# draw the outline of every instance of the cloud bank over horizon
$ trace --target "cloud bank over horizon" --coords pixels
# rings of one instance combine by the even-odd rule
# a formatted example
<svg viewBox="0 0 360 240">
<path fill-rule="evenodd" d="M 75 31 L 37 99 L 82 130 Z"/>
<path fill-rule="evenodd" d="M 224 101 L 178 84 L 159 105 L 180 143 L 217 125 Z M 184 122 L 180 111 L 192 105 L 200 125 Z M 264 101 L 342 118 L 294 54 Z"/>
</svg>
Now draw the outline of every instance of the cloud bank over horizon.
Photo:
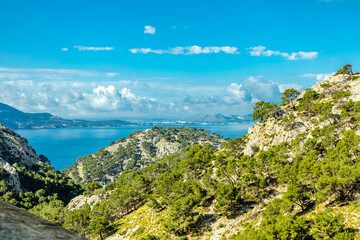
<svg viewBox="0 0 360 240">
<path fill-rule="evenodd" d="M 120 118 L 152 118 L 179 119 L 200 113 L 213 114 L 220 113 L 228 115 L 245 115 L 251 113 L 253 105 L 260 100 L 275 102 L 279 103 L 283 86 L 260 77 L 249 77 L 241 83 L 232 83 L 227 85 L 217 86 L 204 85 L 198 86 L 169 84 L 165 85 L 159 82 L 148 83 L 136 81 L 98 81 L 94 82 L 64 81 L 49 81 L 15 80 L 2 81 L 0 88 L 1 93 L 0 102 L 7 104 L 26 112 L 48 112 L 65 118 L 95 118 L 99 119 Z M 303 88 L 299 84 L 297 88 Z"/>
</svg>

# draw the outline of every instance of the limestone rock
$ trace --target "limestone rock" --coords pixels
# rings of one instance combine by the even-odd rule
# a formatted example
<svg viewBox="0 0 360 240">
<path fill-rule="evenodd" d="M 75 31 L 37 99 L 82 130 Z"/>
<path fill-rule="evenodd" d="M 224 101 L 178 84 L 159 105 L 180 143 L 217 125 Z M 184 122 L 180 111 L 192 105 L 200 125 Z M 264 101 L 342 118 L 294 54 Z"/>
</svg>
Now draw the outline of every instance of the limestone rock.
<svg viewBox="0 0 360 240">
<path fill-rule="evenodd" d="M 42 240 L 57 239 L 76 240 L 87 239 L 77 235 L 65 229 L 46 220 L 36 216 L 26 211 L 0 200 L 0 239 L 5 240 L 20 240 L 24 239 L 31 240 Z"/>
<path fill-rule="evenodd" d="M 277 145 L 283 142 L 289 142 L 297 137 L 300 133 L 309 133 L 317 127 L 322 127 L 325 123 L 324 122 L 320 123 L 317 122 L 319 116 L 305 117 L 298 113 L 298 112 L 285 107 L 281 107 L 281 116 L 274 117 L 270 117 L 265 121 L 256 123 L 253 127 L 249 128 L 247 136 L 247 142 L 244 149 L 244 154 L 251 156 L 254 154 L 254 148 L 256 147 L 262 150 L 267 150 L 270 146 Z M 350 100 L 356 101 L 360 101 L 360 78 L 357 80 L 352 80 L 350 75 L 342 74 L 343 75 L 332 76 L 322 82 L 316 83 L 311 89 L 319 93 L 324 94 L 324 98 L 320 102 L 325 103 L 333 100 L 332 96 L 341 91 L 350 91 L 351 94 L 333 105 L 332 112 L 334 120 L 340 117 L 341 109 L 341 105 Z M 291 125 L 282 123 L 280 118 L 290 116 L 291 114 L 294 118 Z M 294 106 L 299 105 L 296 101 L 304 96 L 305 92 L 304 90 L 295 101 Z"/>
<path fill-rule="evenodd" d="M 24 164 L 28 166 L 32 166 L 40 161 L 40 159 L 34 149 L 29 146 L 26 139 L 17 134 L 12 130 L 4 125 L 0 124 L 0 166 L 5 170 L 8 175 L 5 179 L 6 184 L 12 185 L 15 192 L 23 192 L 24 190 L 21 185 L 17 171 L 13 164 L 16 163 L 19 165 Z"/>
<path fill-rule="evenodd" d="M 80 209 L 86 204 L 87 204 L 92 208 L 93 205 L 104 200 L 103 198 L 97 195 L 83 196 L 85 195 L 79 195 L 71 200 L 68 205 L 68 209 L 71 210 Z"/>
</svg>

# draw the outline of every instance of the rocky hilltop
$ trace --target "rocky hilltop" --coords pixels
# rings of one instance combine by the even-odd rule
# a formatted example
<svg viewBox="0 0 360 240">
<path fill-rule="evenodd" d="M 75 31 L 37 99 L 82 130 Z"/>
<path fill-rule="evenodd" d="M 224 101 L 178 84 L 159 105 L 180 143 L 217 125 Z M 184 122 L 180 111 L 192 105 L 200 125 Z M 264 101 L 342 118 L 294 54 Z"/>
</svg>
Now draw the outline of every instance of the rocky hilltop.
<svg viewBox="0 0 360 240">
<path fill-rule="evenodd" d="M 220 134 L 210 134 L 210 131 L 202 129 L 197 129 L 193 127 L 186 128 L 184 127 L 176 128 L 170 127 L 166 129 L 162 127 L 155 127 L 143 131 L 141 130 L 132 133 L 126 138 L 119 138 L 116 143 L 113 141 L 109 147 L 100 149 L 97 153 L 83 157 L 79 157 L 74 165 L 67 168 L 63 171 L 75 180 L 87 183 L 95 181 L 105 184 L 115 181 L 117 175 L 126 170 L 131 171 L 141 169 L 154 163 L 160 160 L 166 156 L 177 152 L 181 150 L 184 152 L 190 146 L 194 144 L 204 144 L 212 147 L 218 150 L 225 142 Z"/>
<path fill-rule="evenodd" d="M 247 135 L 246 144 L 244 154 L 251 156 L 254 154 L 254 148 L 262 150 L 267 150 L 272 146 L 277 145 L 283 142 L 290 142 L 296 138 L 300 133 L 309 133 L 316 128 L 320 128 L 329 125 L 335 124 L 341 120 L 341 114 L 344 109 L 342 105 L 350 101 L 356 102 L 360 100 L 360 74 L 349 75 L 345 74 L 340 75 L 332 76 L 322 82 L 318 82 L 312 87 L 301 93 L 290 105 L 280 107 L 277 115 L 269 118 L 265 121 L 259 123 L 250 128 Z M 351 129 L 354 127 L 350 120 L 346 122 L 342 129 Z M 312 135 L 306 134 L 307 138 Z"/>
</svg>

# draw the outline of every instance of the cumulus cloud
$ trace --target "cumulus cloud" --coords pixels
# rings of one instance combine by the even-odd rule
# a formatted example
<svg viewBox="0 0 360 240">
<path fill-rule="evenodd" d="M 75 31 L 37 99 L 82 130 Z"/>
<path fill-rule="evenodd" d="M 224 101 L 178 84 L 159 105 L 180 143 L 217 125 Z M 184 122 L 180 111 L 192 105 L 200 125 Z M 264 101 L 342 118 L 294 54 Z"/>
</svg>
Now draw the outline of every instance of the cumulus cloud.
<svg viewBox="0 0 360 240">
<path fill-rule="evenodd" d="M 96 47 L 80 46 L 74 46 L 74 48 L 78 49 L 80 51 L 110 51 L 114 50 L 114 47 Z"/>
<path fill-rule="evenodd" d="M 141 112 L 152 113 L 160 110 L 162 106 L 158 100 L 154 98 L 142 97 L 135 94 L 129 89 L 125 87 L 118 87 L 111 84 L 101 85 L 94 83 L 70 82 L 37 82 L 29 80 L 20 80 L 16 81 L 9 81 L 3 82 L 0 86 L 0 90 L 3 94 L 0 97 L 0 102 L 4 102 L 27 112 L 37 112 L 41 111 L 50 112 L 62 116 L 69 117 L 73 116 L 76 117 L 87 116 L 107 118 L 109 116 L 115 116 L 121 113 L 127 113 L 131 112 L 135 114 Z M 102 116 L 102 112 L 107 114 Z"/>
<path fill-rule="evenodd" d="M 277 102 L 280 100 L 281 94 L 279 87 L 277 84 L 271 81 L 267 81 L 267 80 L 261 77 L 250 77 L 242 83 L 241 90 L 246 92 L 246 100 L 253 102 L 259 101 L 261 100 L 273 102 Z"/>
<path fill-rule="evenodd" d="M 288 53 L 279 51 L 267 50 L 266 51 L 266 47 L 262 46 L 258 46 L 256 47 L 252 47 L 248 48 L 249 52 L 251 56 L 268 56 L 266 57 L 273 56 L 279 56 L 283 57 L 287 60 L 291 60 L 308 59 L 313 59 L 317 57 L 319 53 L 317 52 L 303 52 L 303 51 Z"/>
<path fill-rule="evenodd" d="M 50 81 L 18 80 L 2 80 L 0 87 L 0 101 L 27 112 L 48 112 L 62 117 L 73 118 L 111 118 L 154 117 L 177 118 L 199 113 L 214 114 L 218 113 L 227 114 L 250 114 L 256 101 L 266 101 L 279 103 L 282 91 L 289 87 L 299 89 L 297 85 L 280 85 L 260 77 L 249 77 L 240 83 L 236 82 L 226 85 L 196 85 L 176 80 L 164 84 L 163 80 L 155 81 L 132 81 L 128 80 L 114 81 L 94 81 Z M 117 75 L 109 72 L 108 76 Z M 108 79 L 104 73 L 102 77 Z"/>
<path fill-rule="evenodd" d="M 236 83 L 232 83 L 224 88 L 222 92 L 218 92 L 218 95 L 187 96 L 182 103 L 188 109 L 185 110 L 194 114 L 199 112 L 199 109 L 208 114 L 214 114 L 220 112 L 224 114 L 247 114 L 251 112 L 254 104 L 258 101 L 266 101 L 279 103 L 281 98 L 281 92 L 278 84 L 260 77 L 249 77 L 240 84 Z"/>
<path fill-rule="evenodd" d="M 148 25 L 144 26 L 144 33 L 146 34 L 150 34 L 154 35 L 156 30 L 155 27 L 149 26 L 151 25 Z"/>
<path fill-rule="evenodd" d="M 238 54 L 238 48 L 234 47 L 226 46 L 217 47 L 217 46 L 202 47 L 195 45 L 191 46 L 170 48 L 166 50 L 157 49 L 145 48 L 139 48 L 129 49 L 130 52 L 134 54 L 138 53 L 145 54 L 151 53 L 160 54 L 186 55 L 201 54 L 219 53 L 221 52 L 229 54 Z"/>
<path fill-rule="evenodd" d="M 314 78 L 318 81 L 323 81 L 327 79 L 329 77 L 333 75 L 334 75 L 334 71 L 333 73 L 329 73 L 323 74 L 322 73 L 316 74 L 304 74 L 299 77 L 310 78 Z"/>
<path fill-rule="evenodd" d="M 64 47 L 66 48 L 61 48 L 62 51 L 68 51 L 68 48 Z"/>
</svg>

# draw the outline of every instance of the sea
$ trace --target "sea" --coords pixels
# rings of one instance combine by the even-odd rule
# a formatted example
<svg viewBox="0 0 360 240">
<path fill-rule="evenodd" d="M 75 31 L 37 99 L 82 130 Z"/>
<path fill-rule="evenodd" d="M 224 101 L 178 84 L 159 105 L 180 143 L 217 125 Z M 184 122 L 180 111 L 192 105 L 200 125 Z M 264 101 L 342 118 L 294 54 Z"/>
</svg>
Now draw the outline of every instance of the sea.
<svg viewBox="0 0 360 240">
<path fill-rule="evenodd" d="M 48 158 L 56 170 L 61 170 L 73 164 L 79 156 L 85 156 L 97 152 L 98 149 L 108 147 L 111 141 L 115 141 L 121 137 L 128 137 L 129 134 L 137 130 L 143 130 L 151 128 L 153 126 L 121 126 L 119 127 L 102 127 L 80 128 L 68 128 L 46 129 L 19 129 L 15 131 L 23 137 L 27 138 L 30 146 L 34 148 L 38 155 L 43 154 Z M 253 124 L 245 124 L 217 125 L 191 125 L 192 127 L 205 129 L 223 135 L 224 138 L 234 138 L 243 136 Z M 166 125 L 165 128 L 170 127 L 181 127 L 178 125 Z"/>
</svg>

